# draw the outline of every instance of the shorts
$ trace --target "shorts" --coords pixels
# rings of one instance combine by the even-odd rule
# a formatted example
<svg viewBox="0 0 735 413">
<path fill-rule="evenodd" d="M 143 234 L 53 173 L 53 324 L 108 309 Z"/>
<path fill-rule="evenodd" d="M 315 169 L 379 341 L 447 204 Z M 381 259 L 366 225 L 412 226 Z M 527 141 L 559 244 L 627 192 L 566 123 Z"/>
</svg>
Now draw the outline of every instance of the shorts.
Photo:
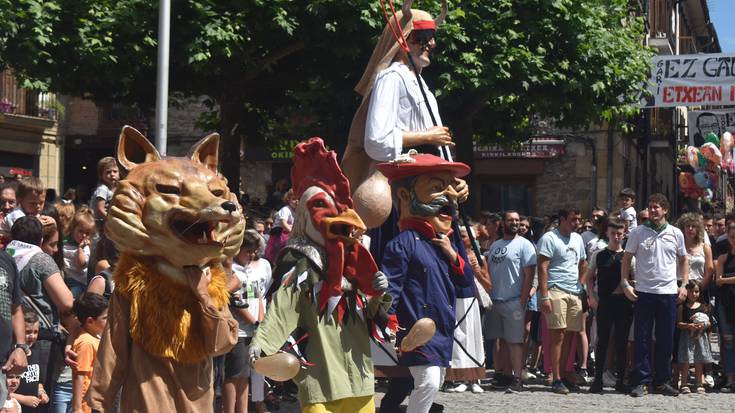
<svg viewBox="0 0 735 413">
<path fill-rule="evenodd" d="M 248 358 L 248 347 L 251 341 L 251 337 L 239 337 L 237 342 L 230 352 L 225 355 L 224 368 L 224 380 L 235 379 L 242 379 L 249 378 L 251 374 L 251 369 Z"/>
<path fill-rule="evenodd" d="M 520 298 L 507 301 L 494 301 L 493 307 L 486 316 L 486 321 L 485 332 L 488 338 L 502 339 L 509 343 L 519 344 L 524 342 L 525 330 L 525 309 L 521 307 Z"/>
<path fill-rule="evenodd" d="M 583 317 L 582 304 L 580 297 L 557 288 L 552 288 L 548 290 L 551 299 L 552 309 L 551 313 L 545 313 L 547 325 L 548 329 L 564 329 L 567 331 L 578 332 L 582 330 Z"/>
</svg>

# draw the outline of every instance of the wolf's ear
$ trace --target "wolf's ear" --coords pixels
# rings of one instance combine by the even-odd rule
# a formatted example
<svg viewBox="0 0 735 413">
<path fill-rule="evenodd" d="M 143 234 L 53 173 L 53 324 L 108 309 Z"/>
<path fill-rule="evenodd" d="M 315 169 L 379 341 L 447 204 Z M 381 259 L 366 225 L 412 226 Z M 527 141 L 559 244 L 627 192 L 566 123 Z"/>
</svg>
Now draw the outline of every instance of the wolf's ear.
<svg viewBox="0 0 735 413">
<path fill-rule="evenodd" d="M 156 161 L 161 159 L 160 154 L 147 138 L 134 128 L 126 125 L 122 128 L 117 147 L 117 162 L 128 172 L 135 167 L 142 163 Z"/>
<path fill-rule="evenodd" d="M 216 133 L 212 133 L 199 141 L 193 145 L 189 152 L 189 156 L 193 162 L 200 164 L 216 173 L 218 168 L 219 140 L 220 136 Z"/>
</svg>

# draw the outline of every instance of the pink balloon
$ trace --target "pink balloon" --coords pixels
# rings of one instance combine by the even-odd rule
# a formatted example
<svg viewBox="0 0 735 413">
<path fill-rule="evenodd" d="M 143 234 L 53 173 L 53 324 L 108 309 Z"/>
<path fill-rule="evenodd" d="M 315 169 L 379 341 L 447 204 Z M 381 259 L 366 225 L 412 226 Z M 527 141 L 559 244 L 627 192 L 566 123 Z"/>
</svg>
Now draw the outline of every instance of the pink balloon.
<svg viewBox="0 0 735 413">
<path fill-rule="evenodd" d="M 692 146 L 688 146 L 690 147 L 687 147 L 687 160 L 689 164 L 692 168 L 697 169 L 698 167 L 698 155 L 699 151 L 698 148 Z"/>
<path fill-rule="evenodd" d="M 275 354 L 257 359 L 253 365 L 254 369 L 260 374 L 276 381 L 288 381 L 298 374 L 300 367 L 300 362 L 295 356 L 289 353 L 280 352 Z"/>
<path fill-rule="evenodd" d="M 403 352 L 408 352 L 412 351 L 416 348 L 424 345 L 432 339 L 436 331 L 436 326 L 434 321 L 429 318 L 420 318 L 414 325 L 401 342 L 400 349 Z"/>
</svg>

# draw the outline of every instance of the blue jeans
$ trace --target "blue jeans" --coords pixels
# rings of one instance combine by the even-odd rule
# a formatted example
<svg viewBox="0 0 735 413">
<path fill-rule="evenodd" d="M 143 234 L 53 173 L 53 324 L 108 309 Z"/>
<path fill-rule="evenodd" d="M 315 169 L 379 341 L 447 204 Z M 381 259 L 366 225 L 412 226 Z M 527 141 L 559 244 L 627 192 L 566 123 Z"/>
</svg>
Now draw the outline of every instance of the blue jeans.
<svg viewBox="0 0 735 413">
<path fill-rule="evenodd" d="M 721 357 L 723 361 L 723 366 L 726 374 L 735 374 L 735 323 L 729 322 L 727 318 L 726 310 L 722 304 L 718 303 L 716 306 L 717 310 L 718 320 L 721 342 Z"/>
<path fill-rule="evenodd" d="M 72 382 L 58 382 L 55 386 L 51 402 L 52 404 L 53 413 L 72 413 Z"/>
<path fill-rule="evenodd" d="M 636 292 L 638 299 L 635 304 L 635 323 L 634 332 L 635 358 L 636 384 L 649 384 L 660 385 L 670 381 L 672 368 L 671 363 L 675 323 L 676 323 L 676 294 L 655 294 L 640 292 Z M 654 355 L 654 377 L 652 377 L 650 361 L 652 342 L 652 330 L 655 319 L 655 331 L 656 343 Z"/>
<path fill-rule="evenodd" d="M 68 278 L 64 278 L 65 283 L 72 293 L 75 300 L 77 298 L 85 292 L 86 292 L 87 286 L 74 279 Z"/>
</svg>

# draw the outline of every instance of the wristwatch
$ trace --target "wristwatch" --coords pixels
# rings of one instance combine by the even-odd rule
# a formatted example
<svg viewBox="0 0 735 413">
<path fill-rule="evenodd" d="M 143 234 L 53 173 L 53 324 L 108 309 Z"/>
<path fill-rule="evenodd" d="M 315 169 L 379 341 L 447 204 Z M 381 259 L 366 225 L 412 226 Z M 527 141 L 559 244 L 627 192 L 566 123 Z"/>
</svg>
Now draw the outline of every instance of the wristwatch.
<svg viewBox="0 0 735 413">
<path fill-rule="evenodd" d="M 31 350 L 29 345 L 24 343 L 22 344 L 19 343 L 14 345 L 14 349 L 18 349 L 19 348 L 23 350 L 27 357 L 31 355 Z"/>
</svg>

